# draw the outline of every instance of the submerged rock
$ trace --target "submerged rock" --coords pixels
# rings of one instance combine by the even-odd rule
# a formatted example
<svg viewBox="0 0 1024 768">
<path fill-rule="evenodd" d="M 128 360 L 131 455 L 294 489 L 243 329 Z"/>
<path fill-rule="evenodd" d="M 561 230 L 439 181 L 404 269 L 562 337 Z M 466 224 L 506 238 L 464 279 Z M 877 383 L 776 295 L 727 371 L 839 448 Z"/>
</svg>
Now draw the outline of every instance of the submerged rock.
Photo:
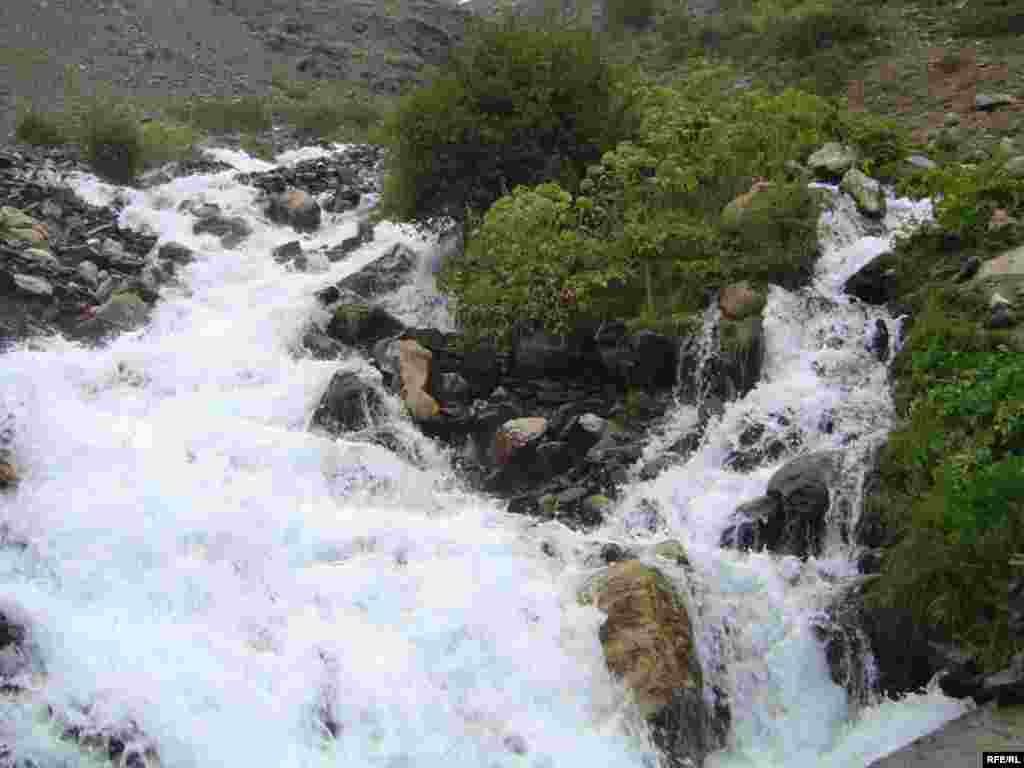
<svg viewBox="0 0 1024 768">
<path fill-rule="evenodd" d="M 383 410 L 383 400 L 377 388 L 352 371 L 338 371 L 332 378 L 313 416 L 312 423 L 313 427 L 322 429 L 333 435 L 351 431 L 357 431 L 373 425 Z"/>
<path fill-rule="evenodd" d="M 291 189 L 282 193 L 270 195 L 265 208 L 265 213 L 271 221 L 277 224 L 287 225 L 300 232 L 313 232 L 319 229 L 321 221 L 321 208 L 314 198 L 308 192 L 298 189 Z"/>
<path fill-rule="evenodd" d="M 884 216 L 886 209 L 885 195 L 878 181 L 868 176 L 856 168 L 851 168 L 843 177 L 839 187 L 853 198 L 859 211 L 865 216 L 876 218 Z"/>
</svg>

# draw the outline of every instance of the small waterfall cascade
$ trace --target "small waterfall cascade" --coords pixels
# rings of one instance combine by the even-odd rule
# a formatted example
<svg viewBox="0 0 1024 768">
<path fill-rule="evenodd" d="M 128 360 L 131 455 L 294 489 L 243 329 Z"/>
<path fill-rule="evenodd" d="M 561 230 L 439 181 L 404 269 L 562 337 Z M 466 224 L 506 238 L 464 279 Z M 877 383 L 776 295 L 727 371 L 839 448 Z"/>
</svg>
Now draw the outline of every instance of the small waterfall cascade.
<svg viewBox="0 0 1024 768">
<path fill-rule="evenodd" d="M 0 611 L 29 627 L 30 673 L 19 696 L 0 695 L 0 766 L 112 765 L 95 745 L 121 739 L 120 764 L 170 768 L 356 766 L 370 768 L 551 768 L 656 766 L 660 759 L 627 691 L 606 669 L 599 634 L 604 614 L 577 601 L 577 588 L 596 570 L 589 555 L 604 541 L 649 545 L 672 537 L 684 544 L 691 566 L 667 574 L 681 584 L 693 618 L 709 704 L 728 704 L 732 723 L 726 748 L 708 758 L 708 766 L 861 766 L 962 712 L 963 706 L 933 692 L 856 709 L 832 680 L 814 626 L 845 579 L 857 577 L 847 531 L 856 514 L 864 456 L 888 431 L 892 418 L 883 365 L 865 350 L 864 331 L 880 318 L 896 338 L 896 320 L 843 296 L 841 275 L 884 250 L 899 223 L 927 218 L 928 208 L 892 199 L 887 220 L 874 231 L 840 199 L 822 222 L 825 251 L 814 284 L 799 293 L 772 289 L 764 315 L 767 354 L 761 382 L 708 420 L 700 443 L 682 462 L 632 486 L 608 525 L 590 535 L 516 515 L 459 485 L 448 454 L 414 430 L 390 395 L 385 400 L 396 451 L 351 434 L 335 440 L 307 431 L 311 412 L 338 369 L 376 376 L 366 359 L 318 360 L 302 352 L 302 335 L 321 310 L 314 293 L 375 260 L 396 242 L 426 252 L 436 244 L 397 224 L 379 223 L 374 238 L 337 263 L 311 258 L 308 271 L 288 270 L 269 255 L 296 234 L 268 223 L 257 204 L 257 192 L 229 171 L 180 178 L 145 190 L 117 189 L 86 175 L 72 179 L 73 189 L 90 202 L 125 201 L 120 223 L 184 244 L 197 254 L 177 285 L 165 288 L 148 325 L 92 350 L 59 337 L 33 340 L 2 355 L 0 403 L 14 417 L 12 448 L 24 473 L 17 492 L 0 498 Z M 736 505 L 763 492 L 773 471 L 791 455 L 826 449 L 840 451 L 844 464 L 821 554 L 807 559 L 722 549 L 720 538 Z M 225 214 L 245 218 L 253 233 L 236 249 L 194 232 L 184 201 L 216 202 Z M 428 268 L 416 288 L 384 297 L 397 316 L 446 328 L 451 321 L 430 285 Z M 301 239 L 310 253 L 354 235 L 361 211 L 327 216 L 320 230 Z M 737 452 L 776 440 L 786 449 L 744 472 L 736 468 Z M 715 312 L 708 311 L 697 357 L 699 372 L 712 360 Z M 244 172 L 273 168 L 240 152 L 218 150 L 215 157 Z M 673 413 L 678 435 L 698 423 L 693 402 Z M 321 152 L 309 148 L 276 159 L 283 165 Z M 763 425 L 757 437 L 740 444 L 751 424 Z"/>
</svg>

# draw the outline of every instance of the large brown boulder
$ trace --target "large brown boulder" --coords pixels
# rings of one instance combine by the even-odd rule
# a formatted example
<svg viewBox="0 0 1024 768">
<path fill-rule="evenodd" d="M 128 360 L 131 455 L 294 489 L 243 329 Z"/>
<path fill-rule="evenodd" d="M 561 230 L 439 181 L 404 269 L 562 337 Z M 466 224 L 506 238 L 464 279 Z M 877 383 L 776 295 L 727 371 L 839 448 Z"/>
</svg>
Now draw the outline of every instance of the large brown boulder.
<svg viewBox="0 0 1024 768">
<path fill-rule="evenodd" d="M 439 404 L 427 391 L 431 370 L 432 353 L 413 339 L 403 339 L 398 342 L 399 370 L 401 385 L 401 395 L 413 419 L 417 421 L 423 421 L 436 417 L 440 410 Z"/>
<path fill-rule="evenodd" d="M 754 289 L 748 281 L 744 281 L 728 285 L 721 289 L 718 301 L 720 309 L 724 317 L 730 320 L 742 320 L 753 315 L 760 314 L 766 303 L 766 298 L 764 294 Z"/>
<path fill-rule="evenodd" d="M 599 632 L 608 671 L 623 680 L 632 693 L 640 712 L 650 722 L 653 739 L 671 766 L 701 765 L 706 755 L 718 746 L 703 695 L 703 679 L 691 623 L 685 603 L 670 581 L 660 571 L 637 560 L 623 560 L 615 563 L 592 579 L 580 594 L 581 602 L 593 604 L 608 616 Z"/>
<path fill-rule="evenodd" d="M 755 197 L 767 190 L 771 190 L 775 185 L 771 182 L 759 179 L 755 181 L 749 191 L 740 195 L 725 206 L 722 212 L 722 225 L 727 230 L 734 230 L 739 229 L 752 206 Z"/>
</svg>

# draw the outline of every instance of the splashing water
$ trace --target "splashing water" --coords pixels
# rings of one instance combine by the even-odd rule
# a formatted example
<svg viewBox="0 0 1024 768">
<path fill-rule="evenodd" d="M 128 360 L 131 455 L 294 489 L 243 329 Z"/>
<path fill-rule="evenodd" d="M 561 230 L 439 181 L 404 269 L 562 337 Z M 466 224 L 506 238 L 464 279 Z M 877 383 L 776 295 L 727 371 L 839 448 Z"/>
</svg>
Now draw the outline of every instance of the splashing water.
<svg viewBox="0 0 1024 768">
<path fill-rule="evenodd" d="M 5 353 L 0 371 L 0 406 L 16 416 L 15 448 L 24 478 L 17 493 L 0 500 L 0 579 L 2 594 L 27 612 L 42 668 L 29 698 L 0 698 L 0 743 L 41 765 L 90 765 L 41 712 L 47 704 L 62 720 L 116 729 L 131 721 L 154 743 L 163 766 L 375 766 L 425 768 L 432 766 L 650 766 L 657 759 L 622 687 L 608 676 L 598 638 L 601 613 L 576 603 L 576 588 L 589 572 L 578 555 L 590 540 L 557 524 L 536 525 L 458 487 L 444 452 L 406 428 L 402 439 L 417 442 L 417 466 L 355 437 L 334 441 L 305 432 L 311 412 L 339 366 L 371 374 L 366 361 L 322 362 L 299 354 L 302 332 L 321 312 L 313 292 L 362 267 L 398 241 L 424 252 L 435 246 L 395 224 L 378 224 L 374 242 L 314 274 L 287 271 L 269 253 L 296 235 L 268 224 L 256 205 L 257 192 L 224 173 L 183 178 L 145 191 L 119 190 L 82 175 L 72 186 L 91 203 L 126 197 L 121 223 L 188 245 L 198 254 L 177 287 L 165 288 L 149 325 L 94 350 L 54 337 Z M 891 418 L 883 370 L 856 342 L 859 329 L 883 314 L 842 297 L 832 276 L 867 247 L 860 232 L 831 240 L 816 285 L 799 295 L 773 290 L 766 312 L 768 362 L 762 384 L 711 424 L 702 446 L 688 463 L 636 488 L 600 537 L 633 540 L 630 505 L 643 496 L 656 498 L 667 513 L 667 533 L 685 542 L 697 571 L 692 593 L 704 667 L 731 697 L 734 727 L 730 751 L 710 759 L 717 765 L 862 765 L 962 711 L 935 692 L 870 709 L 851 725 L 844 692 L 832 683 L 809 620 L 824 607 L 838 576 L 851 573 L 848 548 L 836 537 L 822 558 L 803 564 L 762 554 L 741 555 L 716 546 L 727 516 L 738 503 L 763 491 L 773 466 L 738 475 L 723 465 L 743 421 L 786 410 L 808 449 L 845 445 L 853 468 L 859 448 L 883 436 Z M 254 233 L 235 251 L 192 232 L 190 215 L 177 210 L 183 200 L 211 202 L 251 223 Z M 387 298 L 404 315 L 450 324 L 423 274 L 418 290 Z M 302 238 L 309 251 L 355 233 L 355 214 L 327 215 L 321 231 Z M 247 171 L 266 168 L 242 153 L 220 150 L 216 157 Z M 829 333 L 846 334 L 847 345 L 834 351 L 819 343 Z M 894 203 L 893 219 L 927 213 Z M 817 428 L 826 409 L 836 425 L 829 435 Z M 542 556 L 542 537 L 567 556 Z"/>
</svg>

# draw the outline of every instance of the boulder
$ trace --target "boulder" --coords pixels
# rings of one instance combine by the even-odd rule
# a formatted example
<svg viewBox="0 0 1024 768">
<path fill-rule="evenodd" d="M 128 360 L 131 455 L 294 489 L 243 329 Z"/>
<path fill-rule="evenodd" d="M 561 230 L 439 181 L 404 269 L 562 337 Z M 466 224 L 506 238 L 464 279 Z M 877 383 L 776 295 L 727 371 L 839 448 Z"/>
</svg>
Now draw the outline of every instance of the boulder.
<svg viewBox="0 0 1024 768">
<path fill-rule="evenodd" d="M 300 232 L 313 232 L 319 229 L 321 221 L 321 208 L 312 195 L 302 190 L 293 188 L 280 193 L 270 195 L 265 208 L 265 212 L 268 218 L 276 224 L 287 225 Z"/>
<path fill-rule="evenodd" d="M 399 242 L 383 255 L 356 272 L 340 281 L 336 286 L 341 290 L 350 290 L 366 299 L 370 299 L 383 294 L 393 292 L 409 281 L 418 264 L 418 258 L 415 252 Z"/>
<path fill-rule="evenodd" d="M 834 180 L 843 176 L 858 160 L 857 152 L 853 148 L 833 142 L 828 142 L 808 158 L 807 164 L 817 177 L 828 180 Z"/>
<path fill-rule="evenodd" d="M 49 281 L 41 277 L 16 273 L 12 273 L 12 277 L 16 288 L 24 294 L 45 298 L 51 298 L 54 293 L 54 287 Z"/>
<path fill-rule="evenodd" d="M 1024 246 L 1018 246 L 982 263 L 971 283 L 985 293 L 993 309 L 995 304 L 1019 306 L 1024 299 Z"/>
<path fill-rule="evenodd" d="M 628 687 L 641 714 L 649 723 L 653 740 L 671 766 L 702 765 L 706 755 L 719 746 L 703 694 L 703 679 L 692 626 L 685 602 L 674 586 L 661 572 L 636 560 L 628 559 L 615 562 L 585 585 L 580 594 L 581 602 L 595 604 L 607 617 L 600 629 L 599 636 L 608 669 Z"/>
<path fill-rule="evenodd" d="M 369 218 L 360 219 L 357 225 L 357 234 L 344 239 L 339 245 L 328 249 L 327 254 L 330 261 L 335 262 L 343 259 L 363 245 L 373 240 L 374 234 L 374 226 Z"/>
<path fill-rule="evenodd" d="M 730 320 L 742 320 L 752 315 L 760 314 L 766 304 L 766 298 L 764 294 L 755 290 L 747 280 L 731 284 L 721 289 L 718 299 L 719 307 L 724 317 Z"/>
<path fill-rule="evenodd" d="M 382 307 L 353 302 L 343 304 L 335 309 L 333 316 L 326 330 L 327 334 L 334 339 L 348 345 L 371 345 L 378 341 L 401 333 L 406 326 Z"/>
<path fill-rule="evenodd" d="M 592 447 L 596 445 L 606 433 L 608 425 L 606 420 L 592 413 L 586 413 L 572 418 L 562 431 L 560 439 L 567 444 L 568 449 L 572 456 L 582 459 Z"/>
<path fill-rule="evenodd" d="M 672 388 L 676 382 L 680 340 L 666 335 L 647 330 L 642 330 L 628 337 L 628 347 L 632 358 L 631 385 L 649 389 L 658 388 Z"/>
<path fill-rule="evenodd" d="M 860 598 L 856 590 L 842 590 L 824 612 L 812 619 L 812 627 L 818 640 L 824 644 L 826 660 L 833 682 L 846 690 L 850 701 L 858 710 L 871 704 L 875 690 L 874 668 L 866 662 L 870 657 L 871 647 L 869 638 L 862 628 Z"/>
<path fill-rule="evenodd" d="M 877 360 L 884 363 L 888 359 L 889 355 L 890 336 L 887 325 L 881 318 L 875 320 L 873 330 L 869 337 L 867 345 L 868 349 Z"/>
<path fill-rule="evenodd" d="M 417 421 L 422 421 L 436 417 L 440 410 L 437 402 L 427 391 L 431 370 L 432 353 L 413 339 L 403 339 L 398 342 L 399 370 L 401 385 L 401 395 L 413 419 Z"/>
<path fill-rule="evenodd" d="M 49 230 L 46 225 L 18 209 L 11 206 L 2 206 L 0 210 L 0 238 L 23 243 L 33 246 L 45 247 L 48 243 L 50 238 Z"/>
<path fill-rule="evenodd" d="M 878 181 L 868 176 L 856 168 L 852 168 L 843 175 L 840 185 L 840 189 L 850 195 L 854 200 L 858 209 L 863 215 L 874 218 L 883 217 L 886 211 L 886 202 L 885 195 Z"/>
<path fill-rule="evenodd" d="M 921 171 L 927 171 L 932 170 L 938 167 L 936 163 L 927 157 L 919 154 L 915 154 L 906 158 L 906 164 L 912 168 Z"/>
<path fill-rule="evenodd" d="M 19 476 L 17 471 L 11 462 L 4 459 L 0 459 L 0 488 L 9 488 L 15 486 L 19 481 Z"/>
<path fill-rule="evenodd" d="M 829 450 L 805 455 L 788 462 L 773 475 L 768 484 L 767 495 L 777 497 L 782 519 L 782 527 L 777 540 L 765 543 L 771 551 L 803 557 L 820 553 L 825 531 L 825 520 L 830 504 L 830 486 L 835 480 L 838 460 L 837 455 Z"/>
<path fill-rule="evenodd" d="M 313 416 L 312 427 L 322 429 L 333 435 L 351 431 L 357 431 L 372 426 L 383 409 L 383 400 L 377 388 L 352 371 L 338 371 L 332 378 Z"/>
<path fill-rule="evenodd" d="M 576 362 L 567 337 L 553 335 L 540 328 L 523 326 L 518 328 L 513 338 L 511 359 L 513 372 L 518 376 L 527 377 L 562 376 L 573 370 Z"/>
<path fill-rule="evenodd" d="M 844 291 L 866 303 L 874 305 L 885 305 L 894 298 L 896 293 L 896 274 L 889 264 L 889 259 L 885 258 L 887 253 L 874 259 L 859 270 L 844 283 Z"/>
</svg>

